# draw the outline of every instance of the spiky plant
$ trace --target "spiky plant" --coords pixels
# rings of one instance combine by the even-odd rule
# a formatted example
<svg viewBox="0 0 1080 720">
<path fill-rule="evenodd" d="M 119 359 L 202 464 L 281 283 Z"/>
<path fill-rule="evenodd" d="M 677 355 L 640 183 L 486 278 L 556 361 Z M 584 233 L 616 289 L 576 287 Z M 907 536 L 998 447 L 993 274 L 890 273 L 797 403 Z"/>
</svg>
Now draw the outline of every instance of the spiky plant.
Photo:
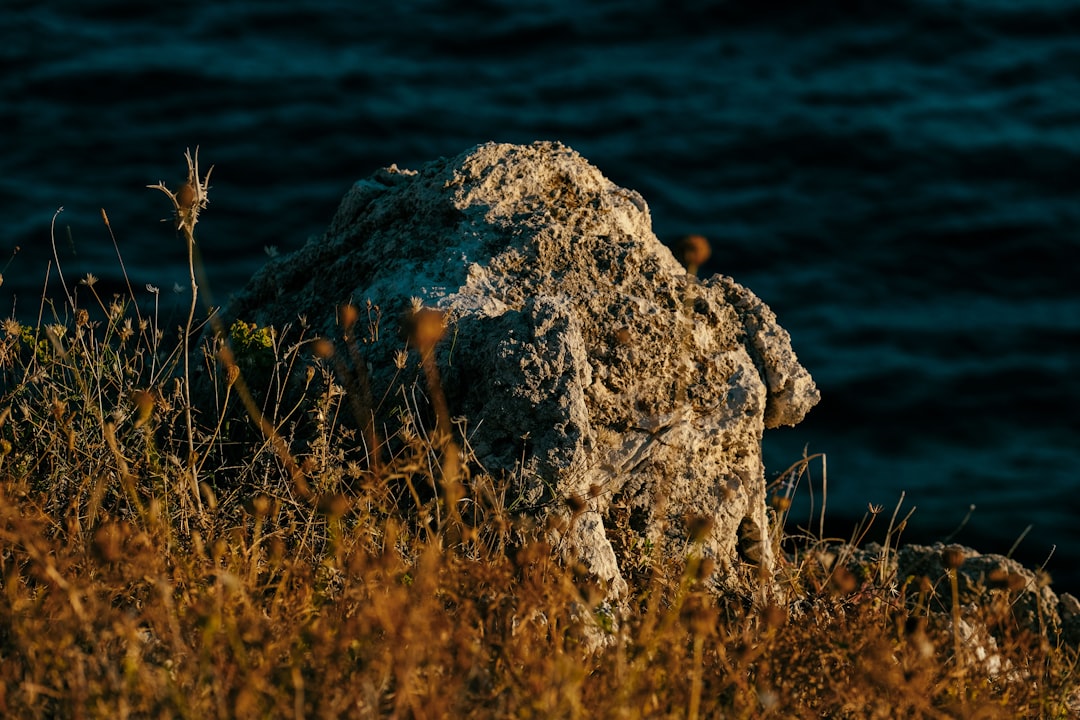
<svg viewBox="0 0 1080 720">
<path fill-rule="evenodd" d="M 194 230 L 201 211 L 208 205 L 209 180 L 213 166 L 200 181 L 198 146 L 193 159 L 189 148 L 184 151 L 187 165 L 187 179 L 174 193 L 162 181 L 146 187 L 162 191 L 173 203 L 177 226 L 186 241 L 188 252 L 188 260 L 192 293 L 189 314 L 183 335 L 184 382 L 188 444 L 188 456 L 187 463 L 190 469 L 191 492 L 197 508 L 201 511 L 202 505 L 199 491 L 198 468 L 194 439 L 194 427 L 191 414 L 190 342 L 198 298 L 198 286 L 196 281 L 194 256 L 195 252 Z"/>
</svg>

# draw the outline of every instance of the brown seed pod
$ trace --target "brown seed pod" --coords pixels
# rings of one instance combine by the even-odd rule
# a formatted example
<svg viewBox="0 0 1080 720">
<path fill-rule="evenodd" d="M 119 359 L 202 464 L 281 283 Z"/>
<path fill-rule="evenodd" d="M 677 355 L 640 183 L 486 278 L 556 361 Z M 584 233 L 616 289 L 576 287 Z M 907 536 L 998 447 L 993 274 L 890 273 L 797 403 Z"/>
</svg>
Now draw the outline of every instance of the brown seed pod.
<svg viewBox="0 0 1080 720">
<path fill-rule="evenodd" d="M 706 262 L 711 255 L 711 247 L 707 239 L 703 236 L 694 234 L 682 238 L 676 246 L 677 257 L 685 267 L 696 269 Z"/>
<path fill-rule="evenodd" d="M 178 207 L 183 210 L 194 208 L 196 201 L 196 192 L 194 186 L 189 182 L 185 182 L 176 192 L 175 197 Z"/>
<path fill-rule="evenodd" d="M 359 316 L 359 312 L 355 305 L 348 303 L 339 307 L 339 323 L 346 331 L 350 330 L 357 320 Z"/>
<path fill-rule="evenodd" d="M 790 498 L 777 495 L 771 497 L 771 504 L 774 510 L 778 512 L 785 512 L 790 509 L 792 502 Z"/>
<path fill-rule="evenodd" d="M 587 505 L 585 501 L 581 496 L 575 495 L 570 495 L 566 497 L 566 504 L 575 515 L 587 510 Z"/>
<path fill-rule="evenodd" d="M 988 573 L 987 578 L 988 584 L 991 588 L 1000 589 L 1006 589 L 1013 592 L 1018 592 L 1026 588 L 1028 582 L 1027 578 L 1018 573 L 1010 572 L 1004 568 L 995 568 Z"/>
<path fill-rule="evenodd" d="M 942 564 L 945 568 L 955 570 L 962 566 L 966 558 L 965 553 L 963 548 L 959 546 L 953 545 L 945 548 L 941 554 L 941 558 Z"/>
<path fill-rule="evenodd" d="M 446 328 L 446 321 L 445 314 L 440 310 L 432 308 L 422 308 L 409 316 L 406 321 L 406 326 L 410 344 L 424 352 L 430 350 L 443 338 Z"/>
<path fill-rule="evenodd" d="M 715 521 L 713 517 L 705 515 L 693 515 L 687 519 L 687 528 L 690 541 L 696 543 L 704 542 L 708 538 L 714 527 Z"/>
<path fill-rule="evenodd" d="M 135 390 L 132 394 L 132 400 L 136 409 L 136 414 L 135 427 L 142 427 L 151 419 L 155 403 L 153 395 L 149 392 L 145 390 Z"/>
</svg>

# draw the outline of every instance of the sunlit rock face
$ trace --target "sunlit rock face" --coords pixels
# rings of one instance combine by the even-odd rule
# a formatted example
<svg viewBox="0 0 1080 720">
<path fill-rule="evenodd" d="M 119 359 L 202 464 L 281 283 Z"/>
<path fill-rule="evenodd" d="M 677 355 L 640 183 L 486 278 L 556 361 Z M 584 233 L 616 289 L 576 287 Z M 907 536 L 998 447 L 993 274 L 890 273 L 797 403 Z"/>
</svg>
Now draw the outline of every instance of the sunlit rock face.
<svg viewBox="0 0 1080 720">
<path fill-rule="evenodd" d="M 325 235 L 262 269 L 226 312 L 225 318 L 281 326 L 303 318 L 312 331 L 336 338 L 336 308 L 349 301 L 363 310 L 369 300 L 380 308 L 382 329 L 363 344 L 373 398 L 381 398 L 379 425 L 391 424 L 401 398 L 425 396 L 408 388 L 424 388 L 415 351 L 403 372 L 393 359 L 405 346 L 395 326 L 412 299 L 444 311 L 450 325 L 436 357 L 451 414 L 468 419 L 463 445 L 487 472 L 510 480 L 514 508 L 547 520 L 555 548 L 586 565 L 614 597 L 626 590 L 621 568 L 630 552 L 701 553 L 714 559 L 713 583 L 728 588 L 763 574 L 738 572 L 753 564 L 767 571 L 774 559 L 768 541 L 761 439 L 765 428 L 797 424 L 820 397 L 771 310 L 751 292 L 723 275 L 700 281 L 688 273 L 653 233 L 647 203 L 637 192 L 616 186 L 576 152 L 558 143 L 540 142 L 530 145 L 486 144 L 414 171 L 383 169 L 349 190 Z"/>
</svg>

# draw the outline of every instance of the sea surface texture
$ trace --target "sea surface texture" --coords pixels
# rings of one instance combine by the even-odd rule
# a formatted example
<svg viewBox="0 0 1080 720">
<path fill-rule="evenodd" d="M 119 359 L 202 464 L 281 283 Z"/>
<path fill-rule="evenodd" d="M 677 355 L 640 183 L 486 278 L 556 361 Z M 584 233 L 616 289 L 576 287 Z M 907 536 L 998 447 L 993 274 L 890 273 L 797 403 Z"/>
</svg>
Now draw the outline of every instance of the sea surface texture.
<svg viewBox="0 0 1080 720">
<path fill-rule="evenodd" d="M 46 296 L 61 298 L 52 240 L 68 285 L 91 305 L 78 279 L 92 272 L 105 296 L 125 289 L 117 248 L 140 303 L 150 308 L 158 296 L 164 325 L 180 324 L 188 285 L 185 248 L 168 224 L 169 200 L 144 185 L 183 180 L 183 150 L 199 146 L 204 169 L 213 163 L 211 201 L 197 232 L 215 302 L 224 302 L 274 250 L 290 251 L 324 229 L 349 184 L 392 162 L 408 169 L 486 141 L 560 140 L 576 149 L 617 183 L 642 192 L 663 241 L 698 232 L 712 239 L 715 255 L 705 271 L 731 275 L 772 305 L 824 399 L 798 428 L 771 433 L 766 442 L 767 473 L 774 478 L 806 451 L 827 456 L 827 489 L 819 460 L 800 484 L 791 525 L 817 523 L 824 490 L 828 532 L 847 537 L 872 504 L 882 508 L 871 535 L 883 531 L 903 492 L 908 541 L 943 539 L 977 506 L 955 540 L 1003 553 L 1032 525 L 1015 554 L 1032 565 L 1046 561 L 1059 589 L 1080 588 L 1080 501 L 1074 493 L 1080 468 L 1080 280 L 1080 3 L 1059 1 L 727 2 L 501 0 L 370 3 L 320 0 L 294 4 L 223 0 L 217 3 L 51 2 L 5 1 L 0 12 L 0 313 L 34 321 Z M 100 214 L 108 213 L 116 247 Z"/>
</svg>

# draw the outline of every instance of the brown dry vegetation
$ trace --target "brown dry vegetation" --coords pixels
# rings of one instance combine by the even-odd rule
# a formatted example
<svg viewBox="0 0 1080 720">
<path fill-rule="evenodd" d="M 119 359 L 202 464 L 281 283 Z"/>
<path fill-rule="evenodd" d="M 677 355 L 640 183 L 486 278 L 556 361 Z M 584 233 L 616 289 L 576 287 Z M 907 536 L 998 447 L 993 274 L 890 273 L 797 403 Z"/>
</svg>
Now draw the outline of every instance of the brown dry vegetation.
<svg viewBox="0 0 1080 720">
<path fill-rule="evenodd" d="M 99 299 L 88 277 L 85 309 L 73 300 L 57 322 L 30 327 L 8 320 L 0 343 L 0 717 L 485 717 L 978 718 L 1069 717 L 1068 701 L 1076 694 L 1075 652 L 1047 628 L 1023 629 L 1009 619 L 1013 590 L 1002 590 L 999 603 L 975 611 L 998 643 L 991 663 L 928 600 L 949 578 L 896 578 L 882 571 L 886 558 L 828 563 L 823 540 L 783 560 L 772 592 L 722 598 L 705 587 L 709 565 L 693 554 L 677 560 L 635 537 L 613 512 L 612 527 L 631 588 L 626 608 L 612 609 L 577 565 L 561 562 L 541 530 L 516 514 L 505 483 L 471 462 L 458 418 L 447 433 L 445 409 L 430 414 L 405 404 L 401 425 L 384 438 L 362 422 L 371 394 L 347 360 L 363 355 L 363 339 L 345 334 L 334 341 L 241 325 L 231 328 L 231 352 L 205 352 L 212 388 L 190 405 L 180 343 L 169 353 L 152 317 L 123 298 Z M 402 376 L 422 385 L 430 362 L 418 342 L 401 359 Z M 364 450 L 374 442 L 383 450 L 378 462 Z M 191 477 L 199 478 L 199 497 L 192 497 Z"/>
</svg>

